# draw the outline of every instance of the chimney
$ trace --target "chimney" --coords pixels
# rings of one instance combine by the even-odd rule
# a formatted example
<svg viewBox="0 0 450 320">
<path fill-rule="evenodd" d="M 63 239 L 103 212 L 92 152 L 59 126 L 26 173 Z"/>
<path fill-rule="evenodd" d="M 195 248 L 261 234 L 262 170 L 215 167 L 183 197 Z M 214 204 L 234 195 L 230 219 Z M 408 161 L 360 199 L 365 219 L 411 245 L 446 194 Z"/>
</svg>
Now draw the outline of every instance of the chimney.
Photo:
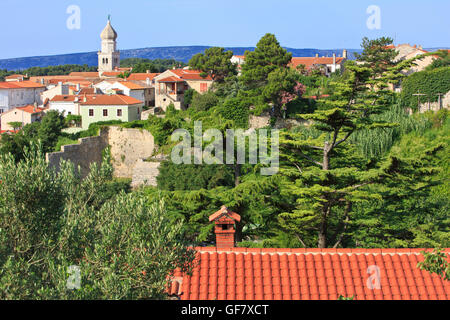
<svg viewBox="0 0 450 320">
<path fill-rule="evenodd" d="M 238 214 L 229 210 L 226 206 L 222 206 L 222 208 L 218 211 L 209 217 L 210 222 L 215 221 L 216 248 L 231 248 L 235 247 L 235 232 L 236 234 L 235 225 L 236 222 L 240 222 L 241 218 Z"/>
<path fill-rule="evenodd" d="M 319 53 L 316 53 L 315 57 L 318 58 L 319 58 Z"/>
<path fill-rule="evenodd" d="M 146 73 L 149 74 L 150 72 L 150 70 L 146 70 Z"/>
<path fill-rule="evenodd" d="M 76 91 L 79 92 L 81 90 L 80 83 L 77 83 L 76 86 Z"/>
<path fill-rule="evenodd" d="M 344 59 L 348 59 L 348 52 L 345 48 L 343 51 L 343 57 Z"/>
<path fill-rule="evenodd" d="M 337 54 L 333 53 L 333 65 L 336 65 L 336 55 Z"/>
</svg>

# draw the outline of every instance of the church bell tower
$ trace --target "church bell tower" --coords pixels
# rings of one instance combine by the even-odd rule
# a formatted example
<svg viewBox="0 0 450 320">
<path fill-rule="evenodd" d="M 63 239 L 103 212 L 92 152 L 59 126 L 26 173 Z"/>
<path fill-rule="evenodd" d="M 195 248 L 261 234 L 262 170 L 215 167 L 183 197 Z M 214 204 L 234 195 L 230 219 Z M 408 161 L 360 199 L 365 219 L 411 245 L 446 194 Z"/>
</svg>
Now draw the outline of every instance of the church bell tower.
<svg viewBox="0 0 450 320">
<path fill-rule="evenodd" d="M 115 69 L 120 67 L 120 53 L 117 49 L 117 34 L 113 27 L 112 28 L 110 17 L 108 17 L 108 21 L 106 26 L 101 34 L 101 39 L 102 41 L 101 46 L 101 50 L 98 54 L 98 70 L 100 73 L 114 71 Z"/>
</svg>

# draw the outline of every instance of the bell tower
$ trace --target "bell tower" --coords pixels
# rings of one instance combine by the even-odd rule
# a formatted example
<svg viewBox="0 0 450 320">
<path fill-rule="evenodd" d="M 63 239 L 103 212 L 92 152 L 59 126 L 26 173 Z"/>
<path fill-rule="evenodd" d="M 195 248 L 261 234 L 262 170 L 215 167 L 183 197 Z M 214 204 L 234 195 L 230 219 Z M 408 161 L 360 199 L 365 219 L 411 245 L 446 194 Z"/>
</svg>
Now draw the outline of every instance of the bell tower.
<svg viewBox="0 0 450 320">
<path fill-rule="evenodd" d="M 109 15 L 107 24 L 101 34 L 101 51 L 98 52 L 98 71 L 101 73 L 107 71 L 114 71 L 115 69 L 120 67 L 120 53 L 117 49 L 117 33 L 112 26 L 110 17 Z"/>
</svg>

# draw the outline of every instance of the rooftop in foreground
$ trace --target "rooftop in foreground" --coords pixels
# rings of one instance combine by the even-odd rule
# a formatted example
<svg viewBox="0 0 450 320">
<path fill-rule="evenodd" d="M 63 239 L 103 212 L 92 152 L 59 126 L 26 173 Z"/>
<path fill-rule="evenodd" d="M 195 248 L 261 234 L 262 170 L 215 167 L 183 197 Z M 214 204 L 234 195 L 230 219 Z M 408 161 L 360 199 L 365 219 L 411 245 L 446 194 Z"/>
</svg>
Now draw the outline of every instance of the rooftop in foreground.
<svg viewBox="0 0 450 320">
<path fill-rule="evenodd" d="M 450 282 L 444 280 L 437 275 L 428 273 L 417 268 L 417 263 L 424 260 L 421 251 L 426 249 L 264 249 L 230 248 L 219 249 L 215 248 L 196 248 L 197 254 L 196 267 L 192 276 L 175 273 L 173 282 L 169 291 L 171 295 L 177 295 L 183 300 L 337 300 L 339 296 L 352 297 L 357 300 L 450 300 Z M 445 250 L 450 254 L 450 249 Z"/>
</svg>

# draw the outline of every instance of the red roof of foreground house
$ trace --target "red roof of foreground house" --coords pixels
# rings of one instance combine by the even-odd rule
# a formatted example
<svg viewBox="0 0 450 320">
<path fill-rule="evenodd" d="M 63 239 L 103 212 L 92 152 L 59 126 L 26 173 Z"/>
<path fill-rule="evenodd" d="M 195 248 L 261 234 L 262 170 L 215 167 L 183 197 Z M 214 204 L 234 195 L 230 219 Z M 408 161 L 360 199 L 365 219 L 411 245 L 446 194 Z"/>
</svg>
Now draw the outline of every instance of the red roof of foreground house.
<svg viewBox="0 0 450 320">
<path fill-rule="evenodd" d="M 197 248 L 197 265 L 192 276 L 188 276 L 176 271 L 169 293 L 180 296 L 182 300 L 337 300 L 340 295 L 358 300 L 446 300 L 450 299 L 450 281 L 445 281 L 438 276 L 418 269 L 416 264 L 423 260 L 422 249 L 256 249 L 234 248 L 227 249 L 205 248 Z M 446 253 L 450 253 L 450 249 L 446 249 Z"/>
<path fill-rule="evenodd" d="M 290 66 L 294 67 L 295 68 L 300 65 L 305 65 L 306 69 L 310 69 L 315 65 L 332 65 L 333 63 L 333 57 L 293 57 L 291 61 Z M 336 64 L 340 64 L 344 62 L 345 60 L 344 58 L 340 57 L 336 57 Z"/>
</svg>

